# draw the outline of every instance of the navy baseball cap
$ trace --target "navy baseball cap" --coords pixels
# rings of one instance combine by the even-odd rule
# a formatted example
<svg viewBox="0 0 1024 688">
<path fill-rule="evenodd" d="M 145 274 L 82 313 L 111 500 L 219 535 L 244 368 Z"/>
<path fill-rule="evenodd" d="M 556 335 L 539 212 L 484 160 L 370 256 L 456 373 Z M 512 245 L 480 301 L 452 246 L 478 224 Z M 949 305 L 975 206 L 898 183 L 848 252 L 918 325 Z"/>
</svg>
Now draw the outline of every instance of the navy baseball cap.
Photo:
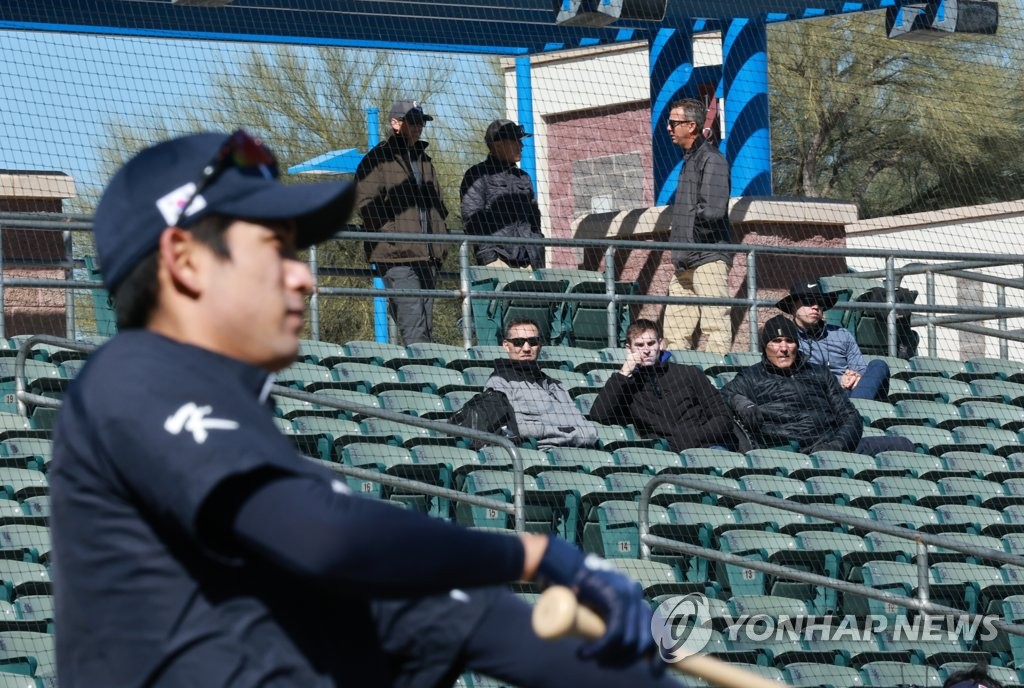
<svg viewBox="0 0 1024 688">
<path fill-rule="evenodd" d="M 355 185 L 349 182 L 332 182 L 286 185 L 277 179 L 277 166 L 270 153 L 260 142 L 241 131 L 232 135 L 213 133 L 188 135 L 163 142 L 143 150 L 122 166 L 107 185 L 94 216 L 93 232 L 104 284 L 112 294 L 138 262 L 158 248 L 160 234 L 169 226 L 189 227 L 211 214 L 256 221 L 296 220 L 299 248 L 306 248 L 329 238 L 346 224 L 354 205 Z M 246 165 L 236 162 L 225 163 L 227 145 L 239 139 L 259 149 L 270 164 Z M 221 166 L 213 177 L 208 174 L 216 163 Z"/>
<path fill-rule="evenodd" d="M 532 137 L 532 134 L 526 132 L 523 126 L 507 119 L 496 119 L 490 123 L 485 132 L 485 143 L 490 144 L 499 140 L 519 140 L 523 138 Z"/>
<path fill-rule="evenodd" d="M 424 113 L 421 102 L 415 100 L 401 100 L 394 103 L 390 111 L 389 119 L 407 120 L 411 123 L 419 123 L 433 121 L 433 117 Z"/>
</svg>

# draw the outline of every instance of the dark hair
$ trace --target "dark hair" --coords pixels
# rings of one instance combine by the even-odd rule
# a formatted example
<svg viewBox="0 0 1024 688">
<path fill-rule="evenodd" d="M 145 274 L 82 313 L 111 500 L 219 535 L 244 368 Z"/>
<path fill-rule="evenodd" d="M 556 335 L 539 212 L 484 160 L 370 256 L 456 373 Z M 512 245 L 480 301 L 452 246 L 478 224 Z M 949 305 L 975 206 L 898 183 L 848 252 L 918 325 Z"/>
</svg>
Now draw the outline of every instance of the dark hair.
<svg viewBox="0 0 1024 688">
<path fill-rule="evenodd" d="M 540 334 L 541 330 L 540 325 L 534 320 L 529 318 L 521 317 L 519 318 L 512 318 L 506 323 L 499 335 L 499 343 L 504 342 L 508 334 L 514 327 L 522 325 L 532 325 Z"/>
<path fill-rule="evenodd" d="M 627 344 L 631 342 L 632 338 L 647 331 L 654 331 L 658 339 L 662 339 L 663 335 L 661 328 L 656 322 L 648 319 L 637 319 L 630 324 L 626 331 L 625 339 Z"/>
<path fill-rule="evenodd" d="M 943 684 L 943 688 L 951 688 L 956 685 L 963 683 L 972 688 L 979 686 L 986 688 L 1003 688 L 1002 684 L 989 676 L 986 670 L 988 668 L 983 664 L 978 664 L 967 669 L 955 672 L 949 676 Z"/>
<path fill-rule="evenodd" d="M 679 108 L 683 109 L 686 120 L 695 122 L 697 125 L 697 131 L 698 135 L 702 131 L 706 117 L 706 107 L 700 100 L 689 98 L 691 99 L 682 99 L 674 101 L 671 105 L 669 111 Z"/>
<path fill-rule="evenodd" d="M 118 330 L 145 328 L 157 303 L 158 291 L 157 273 L 159 249 L 143 257 L 132 269 L 117 288 L 111 299 L 116 310 Z M 211 248 L 215 255 L 230 261 L 230 252 L 224 239 L 224 234 L 235 218 L 214 214 L 204 218 L 188 229 L 195 239 Z"/>
</svg>

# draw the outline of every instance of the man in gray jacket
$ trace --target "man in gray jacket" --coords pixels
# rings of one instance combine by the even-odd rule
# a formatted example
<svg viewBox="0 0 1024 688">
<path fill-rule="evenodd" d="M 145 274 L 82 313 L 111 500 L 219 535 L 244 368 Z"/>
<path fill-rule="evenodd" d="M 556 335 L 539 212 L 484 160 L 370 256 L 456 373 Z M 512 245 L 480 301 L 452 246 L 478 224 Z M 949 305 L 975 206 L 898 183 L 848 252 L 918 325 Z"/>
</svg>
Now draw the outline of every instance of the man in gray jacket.
<svg viewBox="0 0 1024 688">
<path fill-rule="evenodd" d="M 502 344 L 509 356 L 508 360 L 496 360 L 495 371 L 486 382 L 485 387 L 502 393 L 507 397 L 516 415 L 516 421 L 521 437 L 535 439 L 542 450 L 557 446 L 594 447 L 597 443 L 597 432 L 594 424 L 581 413 L 562 384 L 544 374 L 536 361 L 542 347 L 539 325 L 535 321 L 528 319 L 513 319 L 506 326 Z"/>
<path fill-rule="evenodd" d="M 670 242 L 709 244 L 704 250 L 673 250 L 672 261 L 676 272 L 667 293 L 673 297 L 729 298 L 727 274 L 732 262 L 732 254 L 721 250 L 716 244 L 731 243 L 731 231 L 728 216 L 728 206 L 730 194 L 730 171 L 725 156 L 702 134 L 706 113 L 704 105 L 699 100 L 685 99 L 672 104 L 666 128 L 674 143 L 684 151 L 683 163 L 673 207 Z M 700 329 L 708 335 L 706 351 L 726 354 L 731 348 L 732 340 L 729 308 L 725 306 L 678 304 L 668 304 L 665 311 L 663 328 L 665 335 L 675 349 L 696 349 Z"/>
</svg>

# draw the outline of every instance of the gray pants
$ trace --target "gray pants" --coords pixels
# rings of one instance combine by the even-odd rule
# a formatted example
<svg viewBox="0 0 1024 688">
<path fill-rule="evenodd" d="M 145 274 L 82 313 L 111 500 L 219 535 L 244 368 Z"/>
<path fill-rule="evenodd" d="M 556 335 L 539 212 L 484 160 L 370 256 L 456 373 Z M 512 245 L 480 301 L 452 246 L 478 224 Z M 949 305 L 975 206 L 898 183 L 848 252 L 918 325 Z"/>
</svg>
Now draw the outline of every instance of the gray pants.
<svg viewBox="0 0 1024 688">
<path fill-rule="evenodd" d="M 399 326 L 403 345 L 432 341 L 432 317 L 433 299 L 415 296 L 389 296 L 389 312 Z M 435 289 L 436 269 L 432 262 L 421 262 L 380 267 L 384 270 L 383 278 L 386 289 Z"/>
</svg>

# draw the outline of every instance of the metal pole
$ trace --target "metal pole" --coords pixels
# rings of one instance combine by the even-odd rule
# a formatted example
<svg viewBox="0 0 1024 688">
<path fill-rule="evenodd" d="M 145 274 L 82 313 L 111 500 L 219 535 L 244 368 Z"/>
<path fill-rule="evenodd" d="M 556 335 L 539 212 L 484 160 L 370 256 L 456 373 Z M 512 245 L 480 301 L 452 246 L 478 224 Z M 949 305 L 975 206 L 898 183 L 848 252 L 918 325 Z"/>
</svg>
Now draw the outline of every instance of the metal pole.
<svg viewBox="0 0 1024 688">
<path fill-rule="evenodd" d="M 919 538 L 916 539 L 917 559 L 917 568 L 918 582 L 917 599 L 924 605 L 928 604 L 930 593 L 929 584 L 930 584 L 927 548 L 926 544 Z"/>
<path fill-rule="evenodd" d="M 757 295 L 756 262 L 756 252 L 752 249 L 747 256 L 747 277 L 746 275 L 748 299 L 752 299 L 748 307 L 748 326 L 750 338 L 749 350 L 756 353 L 758 350 L 758 309 L 756 301 Z"/>
<path fill-rule="evenodd" d="M 1003 310 L 1006 306 L 1006 290 L 1005 286 L 999 285 L 996 290 L 997 296 L 997 307 Z M 999 338 L 999 357 L 1005 360 L 1009 358 L 1008 345 L 1008 340 L 1004 337 Z M 1004 316 L 997 320 L 997 326 L 1000 331 L 1005 333 L 1008 329 L 1007 320 Z"/>
<path fill-rule="evenodd" d="M 606 308 L 607 318 L 607 345 L 611 348 L 616 348 L 619 344 L 618 339 L 617 304 L 615 300 L 615 281 L 614 248 L 612 245 L 608 245 L 605 250 L 604 256 L 605 266 L 604 272 L 605 282 L 605 291 L 609 298 Z"/>
<path fill-rule="evenodd" d="M 887 314 L 887 325 L 888 355 L 895 358 L 897 354 L 896 324 L 895 295 L 896 291 L 895 278 L 894 257 L 890 254 L 886 259 L 886 302 L 889 307 Z"/>
<path fill-rule="evenodd" d="M 314 245 L 309 247 L 309 255 L 308 262 L 313 281 L 313 288 L 310 298 L 310 316 L 311 338 L 314 340 L 320 340 L 319 286 L 318 281 L 318 257 L 317 246 Z"/>
<path fill-rule="evenodd" d="M 3 246 L 3 227 L 0 225 L 0 338 L 6 338 L 5 321 L 5 307 L 4 300 L 6 288 L 4 285 L 5 280 Z"/>
<path fill-rule="evenodd" d="M 473 328 L 472 306 L 469 273 L 470 269 L 469 258 L 469 241 L 463 241 L 459 246 L 459 266 L 460 288 L 462 295 L 462 328 L 463 348 L 468 349 L 472 346 Z"/>
<path fill-rule="evenodd" d="M 76 321 L 75 298 L 76 292 L 72 287 L 65 290 L 65 294 L 66 336 L 70 339 L 76 339 Z M 67 266 L 65 270 L 65 278 L 70 281 L 74 279 L 74 267 L 72 233 L 69 231 L 63 231 L 63 236 L 65 247 L 65 257 L 67 262 Z"/>
<path fill-rule="evenodd" d="M 929 311 L 927 316 L 928 354 L 931 358 L 937 356 L 937 348 L 936 335 L 937 329 L 935 323 L 935 315 L 934 311 Z M 935 273 L 931 271 L 926 273 L 926 299 L 929 307 L 935 306 Z"/>
</svg>

